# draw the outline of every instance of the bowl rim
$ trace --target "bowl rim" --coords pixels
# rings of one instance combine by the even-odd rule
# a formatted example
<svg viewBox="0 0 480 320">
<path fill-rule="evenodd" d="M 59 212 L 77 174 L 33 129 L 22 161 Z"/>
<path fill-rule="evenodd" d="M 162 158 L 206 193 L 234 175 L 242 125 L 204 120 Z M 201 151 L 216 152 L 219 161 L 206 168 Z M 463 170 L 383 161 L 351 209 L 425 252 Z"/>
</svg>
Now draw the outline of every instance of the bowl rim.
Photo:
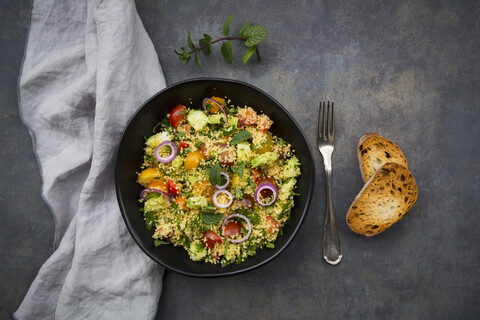
<svg viewBox="0 0 480 320">
<path fill-rule="evenodd" d="M 311 147 L 309 142 L 303 130 L 289 112 L 275 99 L 270 95 L 261 89 L 244 81 L 232 79 L 213 77 L 199 77 L 180 81 L 168 86 L 152 95 L 144 102 L 140 106 L 133 114 L 125 125 L 116 149 L 115 158 L 114 176 L 115 190 L 117 200 L 122 217 L 129 232 L 135 242 L 146 255 L 166 269 L 185 276 L 200 278 L 215 278 L 231 276 L 251 271 L 260 267 L 270 262 L 281 254 L 291 243 L 297 235 L 304 222 L 310 207 L 314 189 L 316 176 L 315 171 L 315 164 Z M 222 273 L 203 273 L 201 274 L 189 272 L 169 266 L 152 254 L 149 251 L 142 243 L 135 233 L 126 213 L 120 191 L 119 179 L 119 162 L 120 160 L 118 156 L 122 140 L 123 141 L 125 133 L 133 120 L 143 108 L 159 95 L 166 91 L 185 84 L 195 82 L 206 82 L 204 81 L 225 82 L 246 86 L 261 93 L 274 102 L 283 111 L 299 130 L 301 136 L 305 141 L 309 152 L 308 157 L 312 165 L 312 172 L 313 178 L 308 190 L 306 203 L 300 218 L 299 222 L 294 229 L 292 235 L 280 249 L 271 256 L 264 260 L 256 264 L 246 268 Z"/>
</svg>

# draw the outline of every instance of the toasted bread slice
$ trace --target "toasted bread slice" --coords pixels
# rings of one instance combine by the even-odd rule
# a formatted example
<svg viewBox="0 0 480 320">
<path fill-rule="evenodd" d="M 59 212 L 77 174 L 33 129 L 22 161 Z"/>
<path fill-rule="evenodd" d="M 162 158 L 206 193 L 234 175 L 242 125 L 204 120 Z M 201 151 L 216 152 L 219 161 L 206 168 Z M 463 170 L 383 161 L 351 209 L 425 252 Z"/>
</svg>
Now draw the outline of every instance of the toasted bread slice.
<svg viewBox="0 0 480 320">
<path fill-rule="evenodd" d="M 410 171 L 404 166 L 400 164 L 392 162 L 388 162 L 382 166 L 364 186 L 353 202 L 349 209 L 346 217 L 347 223 L 352 231 L 369 237 L 380 233 L 402 218 L 415 202 L 418 196 L 418 190 L 415 179 Z"/>
<path fill-rule="evenodd" d="M 366 133 L 360 139 L 357 148 L 360 168 L 362 176 L 364 182 L 368 181 L 382 165 L 388 162 L 395 162 L 401 164 L 407 168 L 408 168 L 408 164 L 404 155 L 398 146 L 390 140 L 385 138 L 379 134 L 371 133 Z"/>
</svg>

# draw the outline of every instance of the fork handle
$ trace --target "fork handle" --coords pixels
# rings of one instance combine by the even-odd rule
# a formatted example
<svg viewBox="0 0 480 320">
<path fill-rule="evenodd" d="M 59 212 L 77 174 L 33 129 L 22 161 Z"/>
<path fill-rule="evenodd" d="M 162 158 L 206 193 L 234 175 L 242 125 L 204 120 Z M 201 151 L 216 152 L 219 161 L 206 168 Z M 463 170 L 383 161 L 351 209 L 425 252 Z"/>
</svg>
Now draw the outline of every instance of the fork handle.
<svg viewBox="0 0 480 320">
<path fill-rule="evenodd" d="M 324 222 L 323 252 L 323 256 L 326 261 L 330 264 L 335 265 L 339 263 L 342 258 L 342 252 L 341 243 L 338 230 L 338 226 L 334 214 L 332 196 L 332 186 L 331 165 L 329 168 L 325 165 L 327 187 L 326 191 L 327 199 L 327 204 Z"/>
</svg>

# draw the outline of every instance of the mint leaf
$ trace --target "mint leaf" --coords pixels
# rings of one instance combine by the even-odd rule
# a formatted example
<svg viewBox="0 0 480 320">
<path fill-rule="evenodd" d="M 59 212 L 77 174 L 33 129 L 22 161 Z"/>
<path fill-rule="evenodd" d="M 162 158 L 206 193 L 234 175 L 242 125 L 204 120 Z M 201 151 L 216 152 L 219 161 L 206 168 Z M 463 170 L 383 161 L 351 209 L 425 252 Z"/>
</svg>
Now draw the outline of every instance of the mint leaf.
<svg viewBox="0 0 480 320">
<path fill-rule="evenodd" d="M 251 21 L 247 21 L 242 27 L 239 32 L 239 37 L 245 38 L 243 37 L 245 37 L 244 33 L 247 28 L 251 25 Z"/>
<path fill-rule="evenodd" d="M 256 50 L 256 46 L 252 46 L 254 47 L 249 48 L 246 52 L 243 57 L 243 63 L 245 64 L 250 59 L 252 55 L 255 51 Z"/>
<path fill-rule="evenodd" d="M 244 34 L 247 39 L 245 43 L 246 46 L 251 47 L 257 45 L 262 41 L 265 39 L 268 34 L 268 32 L 264 27 L 260 26 L 249 26 L 244 32 Z"/>
<path fill-rule="evenodd" d="M 250 137 L 251 139 L 251 134 L 249 131 L 243 130 L 245 131 L 241 131 L 235 134 L 230 142 L 231 145 L 235 145 L 239 143 L 248 140 Z"/>
<path fill-rule="evenodd" d="M 234 14 L 230 16 L 229 16 L 225 22 L 223 28 L 223 34 L 224 36 L 228 36 L 229 35 L 230 27 L 232 22 L 235 17 L 235 14 Z"/>
<path fill-rule="evenodd" d="M 201 50 L 206 56 L 210 54 L 212 51 L 212 47 L 211 42 L 212 44 L 212 38 L 210 35 L 206 34 L 204 34 L 204 38 L 200 39 L 199 42 L 200 47 L 207 46 Z"/>
<path fill-rule="evenodd" d="M 199 59 L 198 50 L 196 53 L 195 51 L 194 61 L 196 66 L 200 69 L 201 69 L 201 63 Z"/>
<path fill-rule="evenodd" d="M 222 57 L 230 64 L 232 64 L 233 60 L 233 50 L 231 41 L 227 41 L 222 44 L 221 49 Z"/>
<path fill-rule="evenodd" d="M 205 211 L 200 214 L 200 218 L 205 224 L 210 225 L 214 225 L 221 221 L 223 218 L 223 214 L 210 211 Z"/>
<path fill-rule="evenodd" d="M 234 167 L 233 166 L 232 171 L 235 173 L 241 178 L 243 177 L 243 173 L 245 166 L 245 165 L 246 164 L 242 163 L 237 166 L 238 167 Z"/>
<path fill-rule="evenodd" d="M 191 50 L 195 50 L 196 48 L 193 42 L 192 41 L 191 36 L 191 32 L 189 32 L 187 39 L 187 43 L 189 47 Z"/>
<path fill-rule="evenodd" d="M 209 180 L 212 185 L 220 185 L 221 181 L 220 169 L 220 165 L 221 164 L 217 163 L 210 169 L 209 176 Z"/>
<path fill-rule="evenodd" d="M 189 60 L 191 57 L 190 53 L 183 47 L 182 46 L 183 53 L 183 57 L 187 60 Z"/>
</svg>

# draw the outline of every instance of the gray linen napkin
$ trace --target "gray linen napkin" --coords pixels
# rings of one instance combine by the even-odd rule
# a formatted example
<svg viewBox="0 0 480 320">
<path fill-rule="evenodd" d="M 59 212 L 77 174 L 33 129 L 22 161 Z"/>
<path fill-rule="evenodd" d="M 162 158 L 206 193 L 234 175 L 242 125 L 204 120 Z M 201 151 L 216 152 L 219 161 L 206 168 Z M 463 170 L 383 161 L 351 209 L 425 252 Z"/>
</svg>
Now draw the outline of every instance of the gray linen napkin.
<svg viewBox="0 0 480 320">
<path fill-rule="evenodd" d="M 114 190 L 114 156 L 121 133 L 127 121 L 144 100 L 165 86 L 165 81 L 153 46 L 137 14 L 133 0 L 40 0 L 33 3 L 31 25 L 19 85 L 20 113 L 32 136 L 43 179 L 43 196 L 53 211 L 56 222 L 56 250 L 42 267 L 15 315 L 19 319 L 151 319 L 155 317 L 159 297 L 161 292 L 163 269 L 142 253 L 128 233 L 120 214 Z"/>
</svg>

